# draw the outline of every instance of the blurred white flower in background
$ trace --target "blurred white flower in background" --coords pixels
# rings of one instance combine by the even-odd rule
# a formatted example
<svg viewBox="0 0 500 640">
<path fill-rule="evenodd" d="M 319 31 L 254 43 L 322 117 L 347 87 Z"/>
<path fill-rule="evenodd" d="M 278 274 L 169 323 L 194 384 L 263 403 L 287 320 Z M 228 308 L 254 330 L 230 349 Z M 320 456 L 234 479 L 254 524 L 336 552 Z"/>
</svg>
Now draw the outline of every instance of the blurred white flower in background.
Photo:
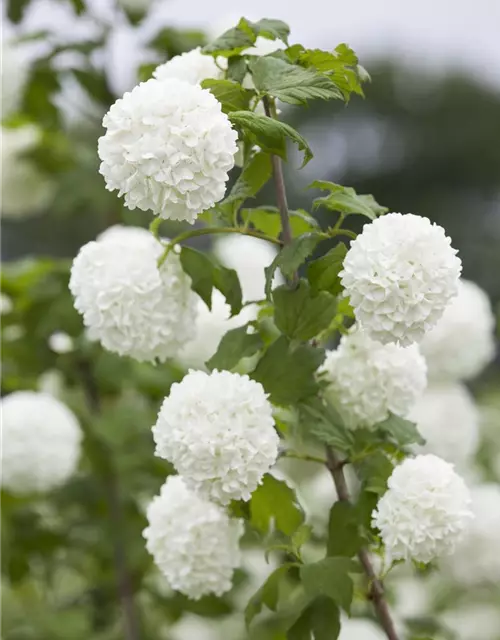
<svg viewBox="0 0 500 640">
<path fill-rule="evenodd" d="M 244 302 L 262 300 L 265 296 L 265 276 L 264 269 L 269 266 L 277 255 L 277 251 L 275 247 L 265 240 L 237 234 L 229 234 L 214 241 L 214 253 L 223 265 L 236 271 L 242 288 Z M 283 283 L 283 277 L 279 273 L 274 280 L 274 286 Z"/>
<path fill-rule="evenodd" d="M 389 213 L 364 226 L 363 231 L 351 244 L 340 273 L 342 283 L 359 324 L 374 339 L 384 343 L 398 342 L 403 346 L 420 341 L 426 332 L 436 325 L 451 300 L 456 296 L 461 268 L 461 262 L 444 229 L 426 218 L 411 214 Z"/>
<path fill-rule="evenodd" d="M 101 159 L 100 172 L 105 178 L 107 189 L 125 197 L 125 205 L 130 209 L 149 210 L 166 219 L 183 220 L 193 224 L 200 213 L 210 208 L 224 197 L 229 170 L 234 166 L 237 135 L 228 118 L 221 110 L 221 105 L 209 91 L 176 79 L 171 78 L 161 81 L 152 79 L 137 86 L 112 105 L 102 121 L 107 133 L 99 139 L 98 152 Z"/>
<path fill-rule="evenodd" d="M 256 318 L 257 311 L 255 307 L 251 306 L 244 307 L 238 315 L 230 317 L 231 310 L 224 297 L 217 289 L 212 292 L 212 310 L 208 309 L 204 301 L 198 299 L 198 309 L 196 322 L 195 337 L 186 343 L 178 357 L 178 362 L 187 368 L 203 369 L 206 361 L 215 354 L 222 338 L 228 331 L 239 327 Z"/>
<path fill-rule="evenodd" d="M 452 465 L 434 455 L 428 454 L 406 459 L 395 468 L 388 480 L 388 490 L 382 497 L 373 513 L 373 526 L 380 530 L 388 561 L 413 559 L 419 562 L 427 563 L 438 557 L 451 555 L 463 538 L 473 517 L 470 507 L 471 503 L 470 493 L 461 477 L 455 472 Z"/>
<path fill-rule="evenodd" d="M 70 289 L 75 299 L 75 308 L 82 314 L 85 326 L 89 329 L 91 339 L 98 339 L 105 348 L 120 355 L 128 355 L 140 361 L 164 360 L 175 357 L 194 333 L 197 297 L 192 291 L 190 278 L 183 271 L 179 257 L 175 251 L 171 252 L 159 270 L 156 262 L 163 252 L 161 244 L 144 229 L 113 228 L 103 234 L 97 242 L 90 242 L 83 246 L 75 259 L 71 270 Z"/>
<path fill-rule="evenodd" d="M 2 430 L 2 486 L 16 494 L 47 491 L 64 483 L 75 472 L 78 462 L 82 435 L 77 418 L 67 406 L 52 396 L 31 391 L 21 391 L 12 393 L 1 400 Z"/>
<path fill-rule="evenodd" d="M 279 438 L 275 429 L 272 407 L 262 386 L 245 375 L 215 370 L 210 374 L 200 371 L 190 371 L 181 382 L 173 384 L 161 407 L 153 433 L 156 446 L 155 454 L 170 461 L 185 480 L 189 487 L 222 504 L 239 499 L 247 500 L 260 483 L 264 475 L 277 460 Z"/>
<path fill-rule="evenodd" d="M 2 336 L 5 341 L 9 342 L 13 342 L 18 340 L 22 338 L 25 334 L 24 328 L 20 325 L 16 324 L 12 324 L 2 328 Z"/>
<path fill-rule="evenodd" d="M 463 541 L 458 547 L 453 555 L 447 559 L 443 566 L 448 574 L 461 585 L 471 587 L 483 584 L 500 585 L 500 559 L 499 546 L 500 524 L 500 484 L 491 483 L 477 486 L 471 489 L 473 520 Z"/>
<path fill-rule="evenodd" d="M 8 295 L 1 293 L 0 296 L 0 315 L 7 315 L 11 313 L 14 307 L 12 300 Z"/>
<path fill-rule="evenodd" d="M 198 47 L 188 52 L 175 56 L 165 63 L 158 66 L 153 73 L 153 77 L 159 80 L 163 80 L 173 78 L 186 82 L 193 85 L 197 85 L 206 79 L 222 79 L 224 76 L 224 68 L 227 68 L 227 59 L 219 57 L 216 64 L 215 59 L 210 55 L 206 55 L 201 52 L 201 48 Z"/>
<path fill-rule="evenodd" d="M 49 338 L 48 342 L 50 349 L 56 353 L 60 354 L 64 354 L 69 353 L 74 350 L 74 341 L 67 333 L 60 331 L 52 333 Z"/>
<path fill-rule="evenodd" d="M 23 91 L 29 76 L 29 63 L 22 49 L 13 43 L 4 35 L 2 39 L 1 50 L 1 87 L 2 91 L 1 102 L 1 110 L 2 119 L 6 118 L 17 111 L 20 105 Z"/>
<path fill-rule="evenodd" d="M 448 629 L 452 631 L 456 640 L 498 640 L 500 637 L 500 608 L 497 604 L 490 604 L 486 603 L 465 603 L 453 610 L 449 610 L 442 614 L 441 620 Z"/>
<path fill-rule="evenodd" d="M 422 352 L 426 359 L 430 378 L 437 380 L 467 380 L 477 376 L 495 356 L 495 342 L 494 337 L 495 319 L 487 294 L 474 283 L 466 280 L 460 280 L 457 296 L 446 309 L 441 319 L 434 328 L 425 335 L 421 343 Z"/>
<path fill-rule="evenodd" d="M 237 640 L 245 638 L 245 625 L 242 616 L 235 614 L 227 616 L 214 618 L 201 617 L 194 614 L 186 613 L 172 627 L 168 629 L 168 636 L 169 640 Z"/>
<path fill-rule="evenodd" d="M 9 218 L 20 218 L 40 213 L 47 209 L 51 203 L 55 192 L 55 184 L 37 168 L 34 162 L 25 156 L 35 149 L 39 143 L 43 132 L 34 125 L 25 125 L 21 127 L 11 128 L 2 127 L 2 215 Z"/>
<path fill-rule="evenodd" d="M 426 387 L 426 364 L 416 345 L 411 345 L 406 348 L 395 344 L 382 344 L 371 339 L 367 333 L 357 327 L 347 335 L 341 337 L 340 344 L 336 350 L 328 352 L 325 359 L 318 372 L 327 383 L 325 393 L 340 412 L 346 423 L 350 428 L 363 427 L 372 427 L 387 418 L 390 412 L 405 417 Z"/>
<path fill-rule="evenodd" d="M 37 390 L 41 392 L 55 397 L 61 400 L 64 389 L 64 375 L 57 369 L 50 369 L 39 375 L 37 382 Z"/>
<path fill-rule="evenodd" d="M 464 385 L 456 384 L 443 384 L 432 386 L 418 399 L 410 413 L 410 419 L 416 423 L 419 431 L 426 441 L 424 445 L 415 446 L 416 452 L 432 453 L 456 465 L 461 470 L 465 470 L 477 450 L 479 443 L 479 415 L 474 400 Z"/>
<path fill-rule="evenodd" d="M 243 532 L 243 524 L 241 520 L 229 518 L 223 508 L 203 498 L 188 488 L 181 476 L 169 476 L 161 489 L 160 494 L 153 499 L 147 509 L 148 526 L 143 533 L 148 551 L 172 588 L 195 600 L 211 593 L 219 596 L 230 589 L 234 569 L 240 565 L 241 559 L 239 540 Z"/>
</svg>

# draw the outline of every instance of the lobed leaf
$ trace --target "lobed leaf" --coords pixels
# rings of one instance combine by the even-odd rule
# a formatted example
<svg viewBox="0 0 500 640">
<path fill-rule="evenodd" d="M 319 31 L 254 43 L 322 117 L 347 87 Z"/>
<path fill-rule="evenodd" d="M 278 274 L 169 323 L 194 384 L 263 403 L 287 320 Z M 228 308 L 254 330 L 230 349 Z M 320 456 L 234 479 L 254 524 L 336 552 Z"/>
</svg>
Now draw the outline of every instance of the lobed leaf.
<svg viewBox="0 0 500 640">
<path fill-rule="evenodd" d="M 253 333 L 248 333 L 249 324 L 229 331 L 224 335 L 215 354 L 208 360 L 206 364 L 209 369 L 230 370 L 234 368 L 242 358 L 249 357 L 253 355 L 263 348 L 264 344 L 261 337 L 257 332 Z"/>
<path fill-rule="evenodd" d="M 304 521 L 304 514 L 297 500 L 294 490 L 283 481 L 269 474 L 265 474 L 262 482 L 252 495 L 250 503 L 251 523 L 264 534 L 268 533 L 272 528 L 276 529 L 289 536 L 297 530 Z"/>
</svg>

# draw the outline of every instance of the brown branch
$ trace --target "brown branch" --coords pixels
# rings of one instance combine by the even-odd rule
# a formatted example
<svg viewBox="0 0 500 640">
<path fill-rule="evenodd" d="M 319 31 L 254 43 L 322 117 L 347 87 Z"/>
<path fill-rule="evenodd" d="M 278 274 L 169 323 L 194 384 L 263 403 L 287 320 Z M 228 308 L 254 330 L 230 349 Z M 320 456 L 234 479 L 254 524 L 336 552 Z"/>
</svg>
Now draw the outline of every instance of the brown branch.
<svg viewBox="0 0 500 640">
<path fill-rule="evenodd" d="M 134 600 L 134 594 L 132 582 L 127 566 L 126 551 L 122 538 L 123 524 L 123 515 L 117 479 L 110 454 L 92 432 L 92 436 L 98 445 L 103 450 L 100 459 L 107 461 L 105 467 L 97 470 L 102 477 L 104 489 L 108 500 L 109 513 L 112 526 L 115 533 L 113 540 L 114 559 L 118 590 L 123 616 L 124 640 L 140 640 L 139 625 Z M 90 411 L 95 417 L 101 412 L 101 403 L 99 390 L 88 361 L 80 361 L 79 367 L 82 384 Z"/>
<path fill-rule="evenodd" d="M 399 640 L 389 609 L 385 596 L 382 582 L 378 579 L 370 559 L 369 554 L 366 548 L 361 548 L 358 553 L 358 557 L 370 584 L 370 596 L 382 627 L 389 640 Z M 326 447 L 327 461 L 326 465 L 332 476 L 337 492 L 339 500 L 343 502 L 350 502 L 350 497 L 343 469 L 345 461 L 339 459 L 336 454 L 330 447 Z"/>
</svg>

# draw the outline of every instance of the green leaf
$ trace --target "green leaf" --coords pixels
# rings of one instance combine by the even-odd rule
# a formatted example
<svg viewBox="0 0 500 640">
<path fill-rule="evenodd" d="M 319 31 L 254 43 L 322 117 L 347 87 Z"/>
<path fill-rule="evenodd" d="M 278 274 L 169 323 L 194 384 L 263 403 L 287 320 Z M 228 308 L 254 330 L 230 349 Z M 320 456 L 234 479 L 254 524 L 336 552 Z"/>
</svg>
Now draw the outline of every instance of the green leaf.
<svg viewBox="0 0 500 640">
<path fill-rule="evenodd" d="M 349 614 L 351 604 L 353 597 L 353 581 L 348 572 L 358 571 L 358 565 L 347 557 L 328 557 L 317 562 L 309 564 L 302 565 L 300 569 L 300 577 L 306 593 L 309 597 L 314 598 L 320 596 L 326 596 L 330 598 Z"/>
<path fill-rule="evenodd" d="M 191 287 L 202 299 L 210 310 L 211 305 L 213 286 L 213 274 L 214 266 L 209 257 L 205 254 L 189 247 L 184 246 L 181 250 L 180 257 L 182 267 L 184 271 L 191 279 Z"/>
<path fill-rule="evenodd" d="M 208 369 L 229 370 L 235 367 L 242 358 L 249 357 L 253 355 L 263 348 L 263 341 L 258 333 L 248 333 L 249 326 L 245 325 L 231 330 L 224 335 L 218 347 L 217 352 L 206 362 Z"/>
<path fill-rule="evenodd" d="M 30 72 L 30 77 L 27 83 L 23 98 L 22 111 L 27 114 L 40 125 L 49 128 L 59 128 L 59 112 L 53 101 L 54 97 L 59 91 L 61 87 L 56 73 L 47 63 L 39 62 L 38 64 L 34 64 Z"/>
<path fill-rule="evenodd" d="M 268 206 L 263 206 L 255 209 L 247 208 L 241 210 L 241 215 L 245 224 L 252 224 L 254 228 L 262 232 L 271 237 L 278 238 L 282 229 L 279 211 L 276 207 Z M 320 229 L 317 221 L 305 211 L 301 210 L 289 210 L 290 221 L 293 237 L 296 237 L 305 233 Z"/>
<path fill-rule="evenodd" d="M 329 77 L 312 69 L 299 67 L 276 57 L 265 56 L 258 58 L 250 64 L 250 69 L 256 89 L 261 94 L 270 96 L 291 104 L 307 104 L 308 99 L 321 99 L 326 100 L 343 98 L 342 94 Z"/>
<path fill-rule="evenodd" d="M 385 420 L 377 425 L 377 428 L 381 430 L 384 434 L 388 435 L 393 442 L 399 446 L 404 447 L 413 444 L 425 444 L 425 440 L 419 432 L 416 424 L 392 413 L 390 413 L 389 417 Z"/>
<path fill-rule="evenodd" d="M 31 0 L 8 0 L 7 11 L 7 15 L 10 21 L 17 24 L 22 20 L 25 11 L 29 5 Z"/>
<path fill-rule="evenodd" d="M 262 152 L 258 152 L 252 156 L 243 168 L 239 176 L 228 195 L 221 204 L 224 205 L 237 202 L 241 203 L 250 198 L 255 197 L 260 190 L 267 182 L 271 176 L 272 170 L 271 161 L 269 155 Z"/>
<path fill-rule="evenodd" d="M 205 34 L 201 31 L 195 30 L 178 29 L 167 27 L 160 30 L 152 40 L 148 44 L 149 47 L 157 51 L 163 56 L 169 59 L 200 46 L 204 45 L 206 41 Z"/>
<path fill-rule="evenodd" d="M 78 82 L 85 90 L 89 95 L 90 97 L 106 106 L 110 105 L 114 102 L 115 98 L 107 83 L 105 75 L 99 71 L 88 69 L 73 69 L 72 72 Z"/>
<path fill-rule="evenodd" d="M 328 597 L 319 597 L 314 600 L 310 608 L 311 612 L 311 625 L 314 636 L 314 640 L 335 640 L 339 637 L 341 629 L 340 615 L 340 611 L 338 607 L 334 605 Z"/>
<path fill-rule="evenodd" d="M 342 269 L 344 259 L 348 249 L 344 243 L 339 243 L 327 253 L 321 257 L 309 263 L 307 271 L 308 279 L 314 291 L 326 291 L 333 295 L 337 295 L 341 293 L 342 287 L 339 274 Z"/>
<path fill-rule="evenodd" d="M 302 524 L 292 536 L 291 541 L 294 548 L 298 550 L 309 540 L 312 534 L 312 528 L 310 525 Z"/>
<path fill-rule="evenodd" d="M 352 557 L 358 552 L 362 545 L 363 541 L 359 534 L 359 528 L 356 510 L 351 503 L 343 502 L 336 502 L 330 510 L 328 529 L 327 556 L 339 556 Z"/>
<path fill-rule="evenodd" d="M 270 574 L 264 583 L 250 599 L 245 609 L 245 622 L 248 629 L 254 617 L 260 613 L 264 605 L 272 611 L 276 611 L 279 598 L 279 589 L 281 581 L 293 565 L 292 563 L 286 563 L 279 567 Z"/>
<path fill-rule="evenodd" d="M 277 479 L 267 473 L 261 483 L 252 495 L 250 503 L 251 524 L 266 535 L 272 527 L 290 536 L 300 527 L 304 519 L 304 515 L 298 503 L 294 490 L 283 481 Z"/>
<path fill-rule="evenodd" d="M 311 622 L 312 614 L 311 609 L 307 606 L 300 614 L 291 627 L 287 630 L 286 635 L 287 640 L 311 640 L 311 628 L 312 620 Z"/>
<path fill-rule="evenodd" d="M 182 268 L 190 277 L 192 282 L 191 287 L 202 299 L 210 310 L 211 308 L 212 293 L 214 286 L 223 294 L 231 308 L 232 315 L 238 314 L 242 307 L 242 294 L 240 284 L 236 272 L 217 264 L 207 255 L 189 247 L 184 246 L 181 250 L 180 257 Z"/>
<path fill-rule="evenodd" d="M 340 416 L 333 406 L 320 398 L 310 398 L 306 402 L 302 402 L 299 408 L 301 420 L 301 425 L 304 435 L 312 437 L 321 443 L 331 446 L 342 451 L 349 451 L 352 445 L 353 441 L 352 433 L 346 428 Z"/>
<path fill-rule="evenodd" d="M 71 3 L 77 15 L 80 15 L 85 12 L 85 4 L 83 0 L 70 0 Z"/>
<path fill-rule="evenodd" d="M 324 359 L 324 350 L 307 345 L 299 345 L 293 348 L 285 336 L 281 336 L 268 349 L 264 355 L 259 361 L 251 377 L 263 385 L 272 402 L 278 405 L 294 405 L 315 394 L 319 387 L 315 375 L 317 369 Z"/>
<path fill-rule="evenodd" d="M 232 111 L 245 110 L 249 108 L 250 99 L 256 94 L 253 90 L 243 88 L 240 84 L 231 80 L 219 79 L 221 80 L 211 79 L 206 79 L 201 82 L 201 87 L 210 91 L 221 104 L 222 112 L 227 113 Z"/>
<path fill-rule="evenodd" d="M 245 58 L 241 56 L 232 56 L 228 60 L 227 78 L 241 84 L 244 80 L 247 73 L 248 73 L 247 64 Z"/>
<path fill-rule="evenodd" d="M 358 195 L 354 189 L 326 181 L 315 181 L 308 187 L 322 190 L 326 190 L 331 193 L 327 196 L 313 200 L 313 209 L 324 207 L 331 210 L 340 212 L 346 215 L 355 214 L 360 214 L 365 216 L 372 220 L 388 211 L 388 209 L 379 205 L 375 200 L 372 195 Z"/>
<path fill-rule="evenodd" d="M 271 295 L 272 284 L 276 270 L 279 268 L 286 277 L 292 277 L 308 256 L 312 254 L 317 245 L 323 238 L 323 234 L 316 232 L 310 232 L 302 235 L 296 238 L 280 252 L 269 266 L 264 269 L 266 277 L 265 293 L 269 299 Z"/>
<path fill-rule="evenodd" d="M 257 36 L 247 20 L 242 17 L 237 26 L 226 31 L 213 42 L 203 47 L 202 52 L 212 54 L 214 57 L 219 56 L 229 57 L 237 55 L 247 48 L 252 47 L 255 42 Z"/>
<path fill-rule="evenodd" d="M 282 159 L 287 160 L 286 140 L 288 139 L 297 144 L 299 150 L 304 152 L 303 166 L 308 163 L 313 156 L 312 152 L 307 142 L 295 129 L 283 122 L 249 111 L 232 111 L 229 115 L 231 122 L 247 136 L 253 144 L 258 145 L 263 151 L 280 156 Z"/>
<path fill-rule="evenodd" d="M 290 28 L 287 24 L 280 20 L 264 18 L 255 23 L 249 23 L 251 27 L 257 35 L 263 36 L 263 37 L 275 40 L 281 40 L 286 44 L 288 44 L 288 37 L 290 33 Z"/>
<path fill-rule="evenodd" d="M 336 314 L 336 298 L 324 291 L 314 296 L 306 279 L 301 279 L 297 288 L 291 289 L 285 285 L 279 287 L 273 291 L 274 315 L 276 325 L 281 332 L 290 338 L 305 341 L 312 339 L 324 330 L 328 328 Z"/>
<path fill-rule="evenodd" d="M 383 452 L 377 451 L 367 457 L 356 466 L 360 477 L 363 481 L 364 490 L 381 495 L 387 490 L 387 482 L 394 469 L 394 465 Z"/>
</svg>

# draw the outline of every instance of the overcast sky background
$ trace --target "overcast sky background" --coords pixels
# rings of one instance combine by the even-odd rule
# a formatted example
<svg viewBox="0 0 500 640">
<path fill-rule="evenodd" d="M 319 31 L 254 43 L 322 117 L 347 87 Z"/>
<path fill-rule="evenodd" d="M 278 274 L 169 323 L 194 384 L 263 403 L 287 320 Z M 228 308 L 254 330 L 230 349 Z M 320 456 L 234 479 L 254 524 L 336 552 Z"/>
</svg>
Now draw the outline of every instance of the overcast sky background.
<svg viewBox="0 0 500 640">
<path fill-rule="evenodd" d="M 117 85 L 129 88 L 128 70 L 141 58 L 141 45 L 157 31 L 160 25 L 201 27 L 217 33 L 234 24 L 241 15 L 254 19 L 273 17 L 282 19 L 290 24 L 292 31 L 291 41 L 328 48 L 342 42 L 350 44 L 364 62 L 374 58 L 397 57 L 400 61 L 410 65 L 416 64 L 439 73 L 449 69 L 463 69 L 483 82 L 500 89 L 500 0 L 342 0 L 255 0 L 249 1 L 205 0 L 151 0 L 152 9 L 148 19 L 137 31 L 127 26 L 124 16 L 120 15 L 113 0 L 87 0 L 94 15 L 115 25 L 115 36 L 107 54 L 107 64 L 116 67 Z M 76 29 L 69 4 L 60 0 L 33 0 L 21 31 L 48 28 L 65 39 L 83 37 L 93 29 L 92 21 L 79 18 Z M 11 32 L 7 24 L 4 31 Z M 142 0 L 127 0 L 138 3 Z"/>
</svg>

